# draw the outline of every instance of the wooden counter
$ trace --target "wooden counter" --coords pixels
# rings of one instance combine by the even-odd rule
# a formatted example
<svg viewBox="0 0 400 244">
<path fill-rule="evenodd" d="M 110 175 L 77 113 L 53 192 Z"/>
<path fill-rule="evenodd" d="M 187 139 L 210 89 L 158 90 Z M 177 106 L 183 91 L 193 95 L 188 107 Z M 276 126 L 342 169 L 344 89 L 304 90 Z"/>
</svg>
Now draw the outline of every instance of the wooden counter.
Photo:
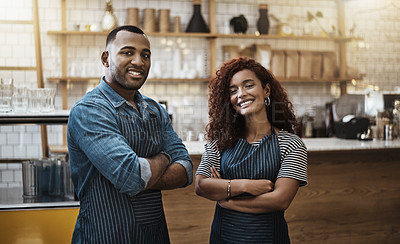
<svg viewBox="0 0 400 244">
<path fill-rule="evenodd" d="M 309 184 L 301 188 L 286 213 L 290 236 L 293 244 L 329 244 L 400 243 L 400 184 L 400 140 L 392 141 L 378 141 L 364 142 L 353 140 L 344 140 L 333 138 L 305 140 L 308 150 L 308 162 Z M 0 214 L 0 219 L 4 220 L 0 226 L 0 236 L 18 237 L 18 241 L 31 240 L 31 243 L 60 243 L 70 238 L 78 212 L 79 203 L 71 201 L 72 206 L 66 206 L 48 209 L 35 203 L 29 203 L 33 211 L 9 211 L 13 208 L 18 208 L 18 204 L 8 196 L 8 200 Z M 171 240 L 171 244 L 208 244 L 210 229 L 214 211 L 215 203 L 195 194 L 194 183 L 186 188 L 167 191 L 163 191 L 164 205 Z M 191 155 L 195 172 L 201 159 L 201 154 L 204 149 L 203 142 L 185 142 Z M 17 239 L 2 240 L 11 243 Z M 47 242 L 39 242 L 45 237 Z M 66 201 L 62 204 L 71 204 Z M 16 195 L 21 196 L 22 191 Z"/>
<path fill-rule="evenodd" d="M 301 188 L 286 213 L 292 244 L 322 244 L 395 243 L 400 243 L 400 213 L 398 209 L 400 205 L 400 153 L 399 140 L 390 142 L 364 142 L 332 138 L 334 139 L 308 139 L 304 141 L 313 147 L 308 153 L 308 162 L 309 184 Z M 175 244 L 194 243 L 199 244 L 208 243 L 209 233 L 214 211 L 215 202 L 196 196 L 194 190 L 194 184 L 186 188 L 163 192 L 165 211 L 170 233 L 171 243 Z M 195 171 L 200 161 L 200 154 L 192 155 Z M 195 141 L 189 147 L 189 152 L 202 151 L 202 148 L 194 148 Z M 330 142 L 337 146 L 328 145 Z M 347 148 L 352 144 L 354 148 Z M 342 148 L 346 146 L 347 150 Z"/>
<path fill-rule="evenodd" d="M 342 244 L 389 243 L 400 243 L 400 188 L 400 149 L 378 150 L 335 152 L 310 152 L 308 162 L 309 184 L 300 190 L 290 207 L 286 212 L 286 216 L 293 243 L 321 244 L 338 243 Z"/>
</svg>

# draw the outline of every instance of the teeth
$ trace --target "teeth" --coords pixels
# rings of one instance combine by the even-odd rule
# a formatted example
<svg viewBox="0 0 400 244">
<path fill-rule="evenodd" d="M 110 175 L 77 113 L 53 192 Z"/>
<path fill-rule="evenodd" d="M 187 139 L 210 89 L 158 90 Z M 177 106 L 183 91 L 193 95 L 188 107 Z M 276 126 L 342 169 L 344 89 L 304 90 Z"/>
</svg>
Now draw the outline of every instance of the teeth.
<svg viewBox="0 0 400 244">
<path fill-rule="evenodd" d="M 140 72 L 130 71 L 129 72 L 130 74 L 135 75 L 140 75 L 141 73 Z"/>
<path fill-rule="evenodd" d="M 245 106 L 252 103 L 252 101 L 247 101 L 239 104 L 240 107 Z"/>
</svg>

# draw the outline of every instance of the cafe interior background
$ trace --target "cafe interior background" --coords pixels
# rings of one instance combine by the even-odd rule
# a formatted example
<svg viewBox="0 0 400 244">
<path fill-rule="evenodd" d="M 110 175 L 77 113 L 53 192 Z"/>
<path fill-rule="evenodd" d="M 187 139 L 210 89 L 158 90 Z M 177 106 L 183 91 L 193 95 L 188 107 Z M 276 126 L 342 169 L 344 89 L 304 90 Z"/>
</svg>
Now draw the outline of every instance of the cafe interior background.
<svg viewBox="0 0 400 244">
<path fill-rule="evenodd" d="M 166 101 L 173 120 L 173 125 L 183 140 L 203 140 L 204 128 L 208 121 L 207 106 L 207 79 L 212 69 L 209 62 L 209 46 L 208 39 L 203 37 L 191 37 L 150 35 L 152 54 L 152 65 L 149 80 L 140 91 L 145 95 L 160 101 Z M 345 82 L 347 94 L 366 94 L 366 98 L 393 91 L 400 93 L 400 15 L 400 1 L 386 0 L 344 0 L 345 36 L 351 38 L 346 43 L 346 58 L 348 70 L 356 79 Z M 215 3 L 216 33 L 230 34 L 234 32 L 228 21 L 242 13 L 248 21 L 247 34 L 254 34 L 257 30 L 256 26 L 259 4 L 269 4 L 270 35 L 278 35 L 278 23 L 287 22 L 295 36 L 311 35 L 336 37 L 339 19 L 335 0 L 228 0 L 217 0 Z M 80 30 L 82 34 L 67 35 L 67 76 L 92 78 L 67 83 L 68 99 L 68 109 L 87 92 L 96 86 L 103 71 L 100 61 L 100 56 L 105 44 L 105 35 L 88 35 L 86 31 L 100 31 L 105 8 L 106 0 L 66 0 L 66 30 Z M 56 88 L 55 110 L 62 109 L 61 82 L 53 78 L 62 76 L 61 63 L 61 48 L 63 35 L 51 33 L 61 29 L 61 0 L 38 0 L 39 11 L 40 33 L 44 81 L 45 87 Z M 307 114 L 315 116 L 318 109 L 341 97 L 341 82 L 287 81 L 283 83 L 294 105 L 296 115 L 300 118 Z M 0 24 L 0 66 L 35 66 L 35 44 L 32 25 Z M 332 40 L 316 39 L 278 39 L 242 38 L 229 37 L 217 38 L 215 58 L 217 67 L 225 60 L 224 46 L 237 45 L 241 51 L 255 44 L 269 44 L 273 49 L 282 50 L 325 51 L 336 52 L 336 68 L 339 62 L 338 43 Z M 38 158 L 42 156 L 41 146 L 40 127 L 33 125 L 15 126 L 0 126 L 0 158 Z M 140 27 L 144 27 L 142 17 L 145 8 L 153 8 L 156 12 L 161 9 L 169 9 L 171 22 L 170 31 L 174 31 L 174 17 L 180 16 L 179 31 L 184 32 L 193 13 L 192 0 L 159 0 L 141 1 L 113 0 L 113 9 L 119 25 L 127 23 L 127 8 L 138 8 L 140 16 Z M 2 20 L 32 20 L 32 1 L 28 0 L 0 1 L 0 15 Z M 5 188 L 22 186 L 21 164 L 16 163 L 1 163 L 0 168 L 0 187 Z M 14 85 L 25 86 L 29 88 L 37 87 L 36 71 L 0 70 L 0 78 L 14 78 Z M 63 126 L 47 126 L 49 144 L 63 144 Z M 202 1 L 201 12 L 207 24 L 209 20 L 208 1 Z M 365 108 L 367 114 L 373 116 L 376 111 L 382 108 L 382 104 L 374 102 L 371 107 Z M 308 12 L 314 15 L 319 11 L 323 16 L 310 21 L 307 17 Z"/>
</svg>

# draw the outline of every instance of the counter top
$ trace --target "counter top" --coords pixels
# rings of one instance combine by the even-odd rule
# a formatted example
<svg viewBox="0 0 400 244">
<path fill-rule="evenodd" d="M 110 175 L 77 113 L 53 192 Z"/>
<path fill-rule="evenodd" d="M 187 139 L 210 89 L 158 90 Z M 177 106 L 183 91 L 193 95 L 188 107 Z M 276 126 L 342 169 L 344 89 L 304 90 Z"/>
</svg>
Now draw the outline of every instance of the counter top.
<svg viewBox="0 0 400 244">
<path fill-rule="evenodd" d="M 62 198 L 52 197 L 47 196 L 38 198 L 24 198 L 22 192 L 22 187 L 20 188 L 0 188 L 0 211 L 9 210 L 37 209 L 50 208 L 70 208 L 79 207 L 79 201 L 75 201 Z M 303 141 L 304 141 L 309 152 L 325 152 L 346 151 L 357 150 L 355 151 L 370 150 L 383 150 L 400 149 L 400 140 L 393 140 L 389 141 L 379 140 L 365 141 L 334 138 L 304 138 Z M 203 155 L 205 141 L 184 141 L 190 155 Z"/>
<path fill-rule="evenodd" d="M 389 140 L 391 141 L 383 140 L 375 140 L 367 141 L 352 139 L 342 139 L 333 137 L 331 138 L 303 138 L 304 143 L 306 144 L 307 150 L 309 152 L 337 151 L 350 150 L 372 150 L 395 149 L 400 149 L 400 140 Z M 201 141 L 184 141 L 183 143 L 185 144 L 188 150 L 190 155 L 201 155 L 204 151 L 204 144 L 207 142 Z"/>
<path fill-rule="evenodd" d="M 37 198 L 27 198 L 23 197 L 23 192 L 22 187 L 15 187 L 13 188 L 0 188 L 0 211 L 9 210 L 15 210 L 38 209 L 61 208 L 75 208 L 79 207 L 79 201 L 70 200 L 62 197 L 58 197 L 44 196 Z"/>
<path fill-rule="evenodd" d="M 0 114 L 0 124 L 3 125 L 26 124 L 66 124 L 68 121 L 70 110 L 56 110 L 48 113 L 26 113 L 16 112 L 4 113 Z"/>
</svg>

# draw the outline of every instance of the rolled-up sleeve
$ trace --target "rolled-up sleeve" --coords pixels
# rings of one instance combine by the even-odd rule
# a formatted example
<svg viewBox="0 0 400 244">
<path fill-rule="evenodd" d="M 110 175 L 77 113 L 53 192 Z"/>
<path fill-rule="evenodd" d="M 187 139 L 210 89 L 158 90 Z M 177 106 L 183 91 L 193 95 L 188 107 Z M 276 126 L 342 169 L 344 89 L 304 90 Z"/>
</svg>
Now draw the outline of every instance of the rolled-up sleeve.
<svg viewBox="0 0 400 244">
<path fill-rule="evenodd" d="M 193 183 L 193 165 L 191 159 L 187 150 L 185 146 L 182 141 L 174 130 L 171 124 L 167 111 L 160 106 L 161 115 L 162 117 L 164 130 L 163 143 L 164 151 L 170 155 L 172 160 L 172 163 L 176 163 L 180 164 L 185 168 L 188 180 L 187 184 L 182 187 L 185 187 L 189 185 Z"/>
<path fill-rule="evenodd" d="M 205 149 L 201 159 L 201 161 L 198 168 L 197 167 L 196 175 L 203 175 L 210 178 L 211 176 L 211 167 L 214 166 L 219 173 L 220 171 L 220 163 L 221 159 L 220 154 L 216 147 L 216 141 L 212 142 L 209 142 L 203 146 Z"/>
<path fill-rule="evenodd" d="M 185 168 L 186 172 L 188 181 L 186 185 L 182 186 L 185 187 L 189 185 L 192 184 L 193 180 L 193 166 L 191 161 L 185 160 L 178 160 L 173 163 L 176 163 L 180 164 Z"/>
<path fill-rule="evenodd" d="M 73 177 L 74 184 L 81 187 L 80 191 L 87 187 L 85 183 L 89 181 L 96 172 L 93 167 L 105 177 L 122 193 L 126 193 L 135 195 L 144 190 L 151 175 L 150 169 L 147 160 L 137 156 L 118 129 L 119 127 L 114 113 L 104 105 L 95 101 L 77 104 L 71 111 L 68 124 L 68 145 L 70 150 L 71 174 Z"/>
</svg>

